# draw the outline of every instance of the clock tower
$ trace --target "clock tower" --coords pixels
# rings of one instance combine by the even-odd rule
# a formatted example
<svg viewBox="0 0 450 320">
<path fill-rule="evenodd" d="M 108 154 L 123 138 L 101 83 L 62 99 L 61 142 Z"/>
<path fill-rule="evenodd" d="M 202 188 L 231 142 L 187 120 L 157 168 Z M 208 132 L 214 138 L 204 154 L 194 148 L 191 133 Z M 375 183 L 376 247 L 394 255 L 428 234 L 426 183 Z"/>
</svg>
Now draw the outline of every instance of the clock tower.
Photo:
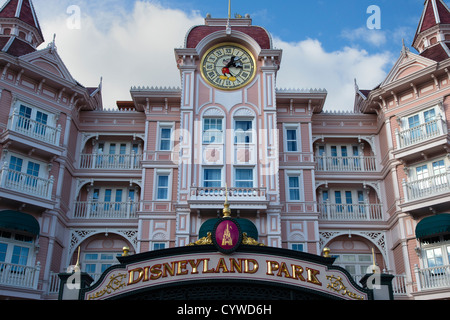
<svg viewBox="0 0 450 320">
<path fill-rule="evenodd" d="M 196 233 L 204 221 L 216 217 L 222 206 L 227 192 L 233 216 L 241 216 L 254 222 L 258 226 L 267 245 L 281 248 L 280 196 L 278 170 L 278 159 L 279 155 L 275 88 L 277 72 L 281 61 L 282 51 L 273 48 L 271 35 L 263 28 L 253 25 L 249 16 L 236 19 L 213 19 L 208 15 L 204 24 L 190 29 L 185 38 L 184 48 L 174 50 L 181 76 L 180 137 L 180 158 L 178 168 L 178 193 L 176 219 L 176 246 L 188 245 L 192 233 Z"/>
</svg>

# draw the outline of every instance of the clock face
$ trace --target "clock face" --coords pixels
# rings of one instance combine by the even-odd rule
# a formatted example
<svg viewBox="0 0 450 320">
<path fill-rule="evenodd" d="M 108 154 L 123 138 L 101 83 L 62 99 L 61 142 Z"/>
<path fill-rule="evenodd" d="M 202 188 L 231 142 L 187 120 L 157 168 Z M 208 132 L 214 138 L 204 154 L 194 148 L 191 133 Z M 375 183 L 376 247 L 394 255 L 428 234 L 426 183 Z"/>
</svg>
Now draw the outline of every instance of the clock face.
<svg viewBox="0 0 450 320">
<path fill-rule="evenodd" d="M 230 43 L 216 45 L 208 51 L 204 56 L 201 62 L 201 72 L 204 79 L 213 86 L 219 89 L 228 90 L 238 89 L 246 85 L 253 80 L 256 72 L 255 60 L 252 54 L 243 47 L 239 45 Z"/>
</svg>

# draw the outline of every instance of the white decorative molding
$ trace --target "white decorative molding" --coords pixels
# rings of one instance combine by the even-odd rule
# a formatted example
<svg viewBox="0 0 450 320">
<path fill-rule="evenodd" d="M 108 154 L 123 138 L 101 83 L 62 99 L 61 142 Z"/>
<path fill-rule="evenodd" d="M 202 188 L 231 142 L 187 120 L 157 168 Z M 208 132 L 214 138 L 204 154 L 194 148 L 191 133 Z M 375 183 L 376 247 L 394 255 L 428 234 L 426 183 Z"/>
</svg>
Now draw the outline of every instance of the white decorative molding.
<svg viewBox="0 0 450 320">
<path fill-rule="evenodd" d="M 347 230 L 343 231 L 343 230 L 336 231 L 332 230 L 326 231 L 319 231 L 320 241 L 319 239 L 320 253 L 326 245 L 332 240 L 337 237 L 343 235 L 357 235 L 362 237 L 370 241 L 379 249 L 383 256 L 384 261 L 388 264 L 389 260 L 388 255 L 386 244 L 386 232 L 382 231 L 367 231 L 351 230 Z"/>
<path fill-rule="evenodd" d="M 234 113 L 234 115 L 232 116 L 237 117 L 255 117 L 255 114 L 250 108 L 244 107 L 239 109 Z"/>
<path fill-rule="evenodd" d="M 211 107 L 213 108 L 209 108 L 204 112 L 203 117 L 225 117 L 225 113 L 221 109 L 216 107 Z"/>
</svg>

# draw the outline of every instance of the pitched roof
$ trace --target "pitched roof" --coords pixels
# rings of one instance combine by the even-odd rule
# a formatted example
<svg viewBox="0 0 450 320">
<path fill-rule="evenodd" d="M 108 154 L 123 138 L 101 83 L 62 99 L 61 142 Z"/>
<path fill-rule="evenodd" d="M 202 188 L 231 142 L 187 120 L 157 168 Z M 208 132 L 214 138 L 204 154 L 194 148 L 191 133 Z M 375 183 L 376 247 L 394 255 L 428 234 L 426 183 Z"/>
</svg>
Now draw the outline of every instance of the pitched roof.
<svg viewBox="0 0 450 320">
<path fill-rule="evenodd" d="M 441 0 L 425 0 L 424 6 L 424 10 L 421 17 L 417 31 L 416 30 L 415 40 L 419 34 L 437 25 L 442 24 L 450 24 L 450 10 L 446 4 Z"/>
<path fill-rule="evenodd" d="M 14 37 L 0 37 L 0 52 L 4 52 L 16 57 L 19 57 L 36 51 L 36 49 L 34 48 L 28 43 L 18 38 Z"/>
<path fill-rule="evenodd" d="M 8 0 L 3 6 L 0 10 L 0 18 L 16 18 L 20 20 L 37 29 L 39 34 L 42 39 L 44 38 L 37 17 L 36 13 L 31 0 Z"/>
<path fill-rule="evenodd" d="M 449 43 L 439 43 L 435 45 L 428 48 L 419 54 L 422 56 L 435 61 L 440 62 L 449 58 L 450 56 L 450 52 Z"/>
<path fill-rule="evenodd" d="M 211 34 L 218 31 L 225 30 L 225 26 L 209 25 L 200 25 L 192 28 L 188 33 L 186 37 L 186 48 L 195 48 L 199 43 L 202 39 Z M 233 26 L 232 29 L 246 34 L 253 38 L 259 45 L 263 49 L 270 49 L 272 45 L 271 41 L 271 37 L 267 31 L 263 28 L 258 26 L 253 26 Z"/>
</svg>

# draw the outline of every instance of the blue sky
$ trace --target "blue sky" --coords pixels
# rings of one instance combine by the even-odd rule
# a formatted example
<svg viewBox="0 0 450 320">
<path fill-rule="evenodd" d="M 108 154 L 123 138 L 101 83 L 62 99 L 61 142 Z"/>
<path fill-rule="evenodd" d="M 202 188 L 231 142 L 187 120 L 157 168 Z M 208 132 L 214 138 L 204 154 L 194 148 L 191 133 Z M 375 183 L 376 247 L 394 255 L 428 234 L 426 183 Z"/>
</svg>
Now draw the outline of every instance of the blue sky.
<svg viewBox="0 0 450 320">
<path fill-rule="evenodd" d="M 371 89 L 382 81 L 398 58 L 402 47 L 402 38 L 410 48 L 424 5 L 424 0 L 342 0 L 296 1 L 250 0 L 242 1 L 232 0 L 232 14 L 250 14 L 254 24 L 265 28 L 272 34 L 275 47 L 283 49 L 283 59 L 277 85 L 281 88 L 326 88 L 329 93 L 324 110 L 353 110 L 354 78 L 362 89 Z M 180 86 L 179 75 L 172 49 L 183 46 L 184 36 L 191 26 L 204 23 L 204 18 L 208 12 L 214 17 L 226 17 L 228 13 L 228 0 L 54 0 L 33 0 L 46 40 L 45 46 L 51 41 L 55 32 L 58 52 L 75 78 L 86 86 L 96 86 L 103 76 L 103 95 L 105 108 L 114 108 L 116 100 L 130 100 L 129 91 L 131 86 Z M 380 29 L 373 30 L 367 29 L 367 20 L 372 16 L 366 12 L 370 5 L 379 6 L 381 13 Z M 80 28 L 68 28 L 67 23 L 73 16 L 67 9 L 74 5 L 80 10 Z"/>
</svg>

